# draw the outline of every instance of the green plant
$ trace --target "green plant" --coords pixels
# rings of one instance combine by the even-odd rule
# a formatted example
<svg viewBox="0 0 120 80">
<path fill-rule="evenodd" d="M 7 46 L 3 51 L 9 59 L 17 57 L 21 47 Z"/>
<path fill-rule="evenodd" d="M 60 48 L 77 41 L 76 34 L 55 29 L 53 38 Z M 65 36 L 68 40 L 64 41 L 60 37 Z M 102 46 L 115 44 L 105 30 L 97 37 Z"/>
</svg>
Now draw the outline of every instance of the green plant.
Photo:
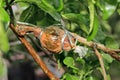
<svg viewBox="0 0 120 80">
<path fill-rule="evenodd" d="M 51 0 L 53 1 L 47 0 L 1 0 L 0 3 L 0 35 L 1 39 L 0 44 L 0 49 L 1 51 L 6 52 L 9 50 L 8 41 L 5 30 L 9 29 L 9 22 L 11 21 L 12 24 L 17 24 L 16 15 L 14 14 L 13 16 L 13 11 L 15 10 L 11 8 L 12 5 L 16 5 L 20 6 L 22 11 L 22 12 L 19 16 L 18 20 L 22 22 L 33 24 L 37 26 L 43 26 L 43 28 L 48 26 L 57 24 L 61 24 L 60 20 L 63 19 L 65 23 L 66 28 L 70 31 L 79 35 L 87 39 L 88 42 L 91 41 L 102 44 L 111 49 L 119 49 L 119 43 L 115 41 L 115 37 L 116 36 L 112 35 L 113 29 L 115 27 L 111 27 L 111 26 L 108 22 L 112 15 L 116 13 L 120 13 L 120 8 L 119 10 L 120 5 L 120 1 L 118 0 L 113 0 L 115 1 L 109 0 Z M 101 75 L 102 71 L 103 73 L 103 68 L 100 67 L 100 64 L 105 66 L 106 71 L 110 70 L 109 69 L 110 65 L 114 60 L 110 55 L 105 53 L 104 50 L 96 50 L 95 45 L 88 45 L 81 43 L 78 42 L 77 45 L 80 45 L 89 50 L 84 53 L 77 54 L 73 51 L 72 50 L 68 52 L 63 52 L 60 54 L 55 54 L 56 58 L 61 66 L 65 68 L 65 74 L 60 78 L 63 80 L 100 80 L 104 78 Z M 101 57 L 103 58 L 104 64 L 99 63 L 99 62 L 98 58 L 102 58 Z M 100 54 L 101 56 L 97 58 L 95 54 L 93 54 L 94 52 Z M 111 80 L 110 77 L 109 73 L 107 72 L 107 80 Z M 86 54 L 85 56 L 81 58 L 80 54 Z M 115 52 L 120 52 L 120 50 L 119 50 Z M 23 10 L 22 8 L 26 7 Z M 20 13 L 21 11 L 17 11 Z M 89 48 L 92 47 L 93 49 Z"/>
</svg>

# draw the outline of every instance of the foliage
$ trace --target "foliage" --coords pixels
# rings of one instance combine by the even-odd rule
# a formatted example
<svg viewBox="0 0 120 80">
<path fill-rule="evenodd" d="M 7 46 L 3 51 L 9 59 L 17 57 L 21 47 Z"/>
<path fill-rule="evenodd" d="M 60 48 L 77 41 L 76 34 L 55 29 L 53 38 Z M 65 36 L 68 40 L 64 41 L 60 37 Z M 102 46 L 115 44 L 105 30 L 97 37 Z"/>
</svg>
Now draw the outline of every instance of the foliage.
<svg viewBox="0 0 120 80">
<path fill-rule="evenodd" d="M 2 51 L 5 52 L 7 52 L 9 49 L 9 45 L 7 37 L 5 30 L 6 27 L 8 27 L 10 19 L 7 13 L 4 8 L 3 8 L 5 4 L 3 0 L 1 0 L 0 3 L 0 39 L 1 37 L 0 42 L 0 76 L 1 76 L 6 72 L 6 68 L 3 62 L 2 55 Z"/>
<path fill-rule="evenodd" d="M 60 20 L 62 19 L 65 21 L 66 27 L 68 30 L 76 33 L 84 37 L 88 40 L 90 41 L 92 40 L 105 45 L 110 48 L 117 49 L 119 48 L 119 45 L 115 40 L 113 35 L 111 35 L 112 31 L 112 27 L 108 24 L 108 21 L 113 14 L 118 12 L 119 14 L 120 12 L 120 8 L 119 10 L 120 5 L 120 1 L 118 0 L 71 0 L 24 0 L 15 0 L 13 4 L 10 5 L 18 5 L 22 8 L 25 8 L 20 15 L 19 21 L 26 22 L 36 25 L 45 27 L 56 24 L 60 24 Z M 69 80 L 100 80 L 103 78 L 99 75 L 99 76 L 97 75 L 101 73 L 100 72 L 101 70 L 98 59 L 96 57 L 93 53 L 91 49 L 89 47 L 89 51 L 88 51 L 86 56 L 82 58 L 77 54 L 76 54 L 72 51 L 68 52 L 64 52 L 58 55 L 56 55 L 58 60 L 60 60 L 60 64 L 67 69 L 65 73 L 61 79 L 64 80 L 64 79 Z M 7 37 L 4 28 L 8 27 L 9 22 L 10 20 L 8 15 L 3 7 L 5 7 L 5 2 L 2 0 L 1 0 L 0 5 L 0 35 L 1 39 L 0 44 L 0 50 L 5 52 L 9 49 Z M 109 68 L 109 63 L 110 65 L 113 61 L 113 60 L 110 56 L 106 54 L 101 51 L 104 61 L 106 70 L 110 69 Z M 81 45 L 79 42 L 78 45 Z M 110 76 L 109 74 L 108 72 L 108 76 Z"/>
<path fill-rule="evenodd" d="M 8 51 L 9 47 L 7 37 L 5 33 L 5 28 L 8 27 L 9 23 L 10 20 L 8 15 L 4 8 L 2 7 L 4 3 L 1 1 L 0 10 L 0 35 L 1 39 L 0 44 L 0 50 L 7 51 Z"/>
</svg>

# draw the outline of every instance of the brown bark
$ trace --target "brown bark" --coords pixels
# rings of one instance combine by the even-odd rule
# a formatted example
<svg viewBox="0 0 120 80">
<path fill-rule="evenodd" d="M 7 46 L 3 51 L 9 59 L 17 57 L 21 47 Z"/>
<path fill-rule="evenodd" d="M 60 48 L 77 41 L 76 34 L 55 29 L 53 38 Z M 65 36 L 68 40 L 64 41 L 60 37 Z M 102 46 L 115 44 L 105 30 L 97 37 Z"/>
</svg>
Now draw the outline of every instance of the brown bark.
<svg viewBox="0 0 120 80">
<path fill-rule="evenodd" d="M 15 34 L 16 34 L 19 39 L 23 44 L 29 52 L 30 54 L 38 64 L 48 77 L 52 80 L 59 80 L 46 66 L 42 60 L 33 48 L 30 44 L 25 38 L 24 36 L 19 36 L 19 35 L 16 30 L 14 25 L 12 24 L 10 24 L 10 27 Z"/>
</svg>

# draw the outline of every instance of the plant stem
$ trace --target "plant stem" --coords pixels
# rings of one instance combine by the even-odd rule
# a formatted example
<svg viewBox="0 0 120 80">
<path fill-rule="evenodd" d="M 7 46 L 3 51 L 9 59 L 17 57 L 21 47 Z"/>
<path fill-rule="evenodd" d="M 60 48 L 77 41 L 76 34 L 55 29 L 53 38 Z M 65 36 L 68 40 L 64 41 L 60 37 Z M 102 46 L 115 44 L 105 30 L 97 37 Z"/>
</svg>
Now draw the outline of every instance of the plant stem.
<svg viewBox="0 0 120 80">
<path fill-rule="evenodd" d="M 95 53 L 99 60 L 102 71 L 102 74 L 104 78 L 104 80 L 107 80 L 107 77 L 106 72 L 104 67 L 104 63 L 102 57 L 102 56 L 98 51 L 96 47 L 97 46 L 92 47 L 94 48 Z M 95 45 L 96 45 L 96 44 L 95 43 Z"/>
<path fill-rule="evenodd" d="M 78 35 L 79 34 L 72 33 L 73 37 L 74 35 L 75 37 L 78 41 L 79 42 L 90 47 L 91 47 L 95 46 L 93 45 L 96 44 L 96 48 L 101 50 L 105 52 L 110 55 L 110 56 L 114 58 L 118 61 L 120 62 L 120 55 L 116 53 L 119 53 L 120 51 L 120 49 L 116 50 L 115 50 L 108 48 L 102 44 L 97 43 L 90 41 L 86 41 L 88 40 L 84 38 Z"/>
<path fill-rule="evenodd" d="M 46 66 L 42 60 L 33 48 L 30 44 L 24 37 L 25 36 L 18 36 L 19 35 L 15 29 L 14 25 L 12 24 L 10 24 L 10 27 L 14 33 L 15 33 L 19 39 L 27 49 L 28 50 L 30 54 L 38 64 L 45 73 L 50 79 L 51 80 L 59 80 Z"/>
</svg>

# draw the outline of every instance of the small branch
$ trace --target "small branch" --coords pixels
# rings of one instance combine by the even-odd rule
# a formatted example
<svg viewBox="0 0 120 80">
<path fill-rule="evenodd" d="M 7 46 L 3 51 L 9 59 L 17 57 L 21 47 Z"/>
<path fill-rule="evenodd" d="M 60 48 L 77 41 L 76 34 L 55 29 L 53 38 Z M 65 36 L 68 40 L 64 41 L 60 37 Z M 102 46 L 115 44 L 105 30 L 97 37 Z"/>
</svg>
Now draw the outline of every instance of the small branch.
<svg viewBox="0 0 120 80">
<path fill-rule="evenodd" d="M 104 63 L 102 57 L 102 56 L 98 51 L 96 47 L 97 47 L 95 43 L 93 47 L 95 52 L 95 53 L 99 60 L 101 68 L 102 68 L 102 74 L 104 78 L 104 80 L 107 80 L 107 77 L 106 72 L 104 67 Z"/>
<path fill-rule="evenodd" d="M 112 55 L 110 56 L 116 59 L 116 60 L 120 62 L 120 55 L 116 53 L 119 53 L 120 51 L 120 50 L 115 50 L 108 48 L 105 46 L 101 44 L 90 41 L 86 41 L 88 40 L 74 33 L 72 33 L 73 37 L 74 35 L 76 39 L 77 37 L 77 40 L 81 43 L 90 47 L 93 47 L 95 43 L 97 47 L 96 48 L 101 50 L 105 52 L 110 55 Z"/>
<path fill-rule="evenodd" d="M 112 55 L 110 56 L 116 59 L 116 60 L 120 62 L 120 55 L 116 53 L 119 53 L 120 51 L 120 49 L 116 50 L 115 50 L 108 48 L 105 46 L 101 44 L 90 41 L 86 41 L 88 40 L 82 37 L 77 34 L 73 33 L 71 33 L 78 41 L 79 42 L 82 44 L 89 46 L 89 47 L 93 47 L 95 43 L 97 45 L 97 49 L 99 49 L 109 54 L 110 55 Z M 33 32 L 36 38 L 42 30 L 41 28 L 35 28 L 30 25 L 22 24 L 18 23 L 20 24 L 16 24 L 20 27 L 17 27 L 17 29 L 19 33 L 19 35 L 23 35 L 22 36 L 26 34 L 28 32 Z M 23 26 L 20 26 L 21 25 Z M 21 29 L 21 30 L 20 31 L 20 29 Z"/>
<path fill-rule="evenodd" d="M 42 60 L 33 48 L 29 43 L 24 37 L 25 36 L 18 36 L 19 35 L 15 29 L 13 25 L 14 24 L 10 24 L 10 27 L 15 34 L 17 35 L 19 39 L 27 49 L 28 50 L 30 54 L 38 64 L 48 77 L 52 80 L 59 80 L 46 66 Z"/>
<path fill-rule="evenodd" d="M 10 20 L 11 18 L 10 23 L 11 21 L 10 27 L 11 29 L 16 35 L 23 44 L 27 49 L 28 50 L 30 54 L 38 64 L 45 73 L 50 79 L 51 80 L 59 80 L 46 66 L 42 60 L 39 56 L 34 49 L 30 44 L 24 37 L 25 36 L 19 36 L 19 34 L 18 34 L 14 25 L 16 24 L 15 21 L 15 20 L 12 8 L 10 5 L 9 3 L 8 5 L 8 0 L 5 0 L 6 4 L 7 5 L 6 10 L 8 9 L 9 10 Z M 14 0 L 10 0 L 12 1 L 10 3 L 14 2 Z M 35 31 L 37 32 L 36 29 Z M 33 29 L 33 28 L 32 27 L 32 29 Z M 27 29 L 26 28 L 26 30 L 27 30 Z M 30 30 L 31 30 L 31 29 L 30 28 Z"/>
</svg>

